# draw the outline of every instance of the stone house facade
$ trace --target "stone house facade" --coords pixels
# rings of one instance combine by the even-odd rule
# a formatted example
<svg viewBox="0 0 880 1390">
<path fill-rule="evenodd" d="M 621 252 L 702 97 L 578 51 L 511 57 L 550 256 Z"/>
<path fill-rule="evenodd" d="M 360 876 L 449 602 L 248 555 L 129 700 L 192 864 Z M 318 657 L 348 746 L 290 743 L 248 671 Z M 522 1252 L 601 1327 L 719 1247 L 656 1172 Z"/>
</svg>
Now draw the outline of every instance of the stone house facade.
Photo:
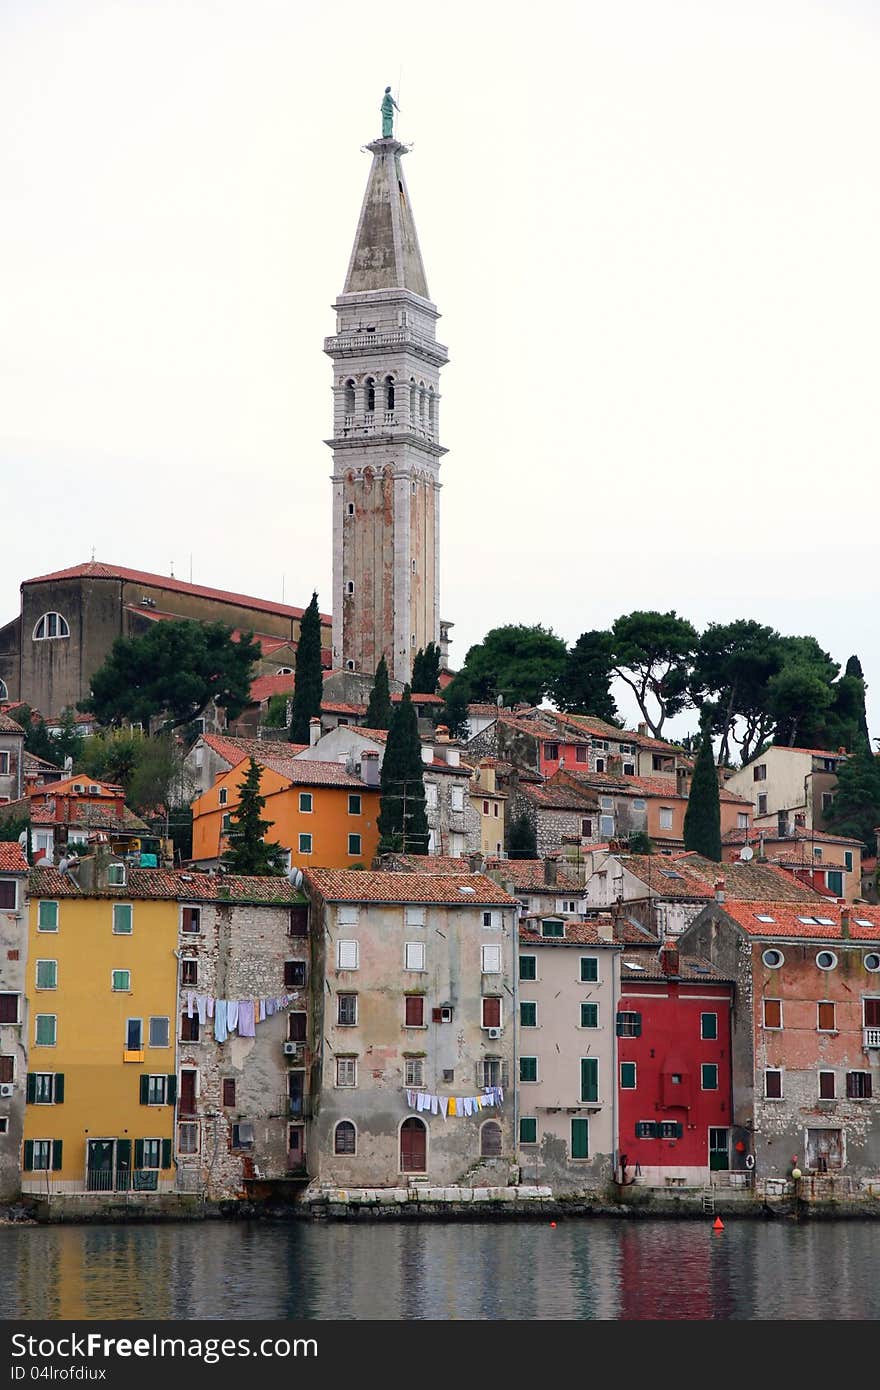
<svg viewBox="0 0 880 1390">
<path fill-rule="evenodd" d="M 28 950 L 28 865 L 18 843 L 0 842 L 0 1201 L 14 1199 L 20 1191 L 20 1160 L 25 1110 L 25 1086 L 27 1071 L 28 1014 L 25 991 Z"/>
<path fill-rule="evenodd" d="M 0 804 L 17 801 L 24 795 L 24 730 L 12 719 L 0 711 Z"/>
<path fill-rule="evenodd" d="M 515 1166 L 514 1106 L 516 901 L 490 879 L 478 874 L 354 873 L 315 870 L 306 873 L 305 886 L 312 902 L 313 977 L 325 986 L 313 992 L 315 1049 L 311 1089 L 319 1096 L 312 1131 L 309 1168 L 320 1185 L 335 1188 L 406 1187 L 414 1182 L 479 1188 L 508 1185 Z M 488 1087 L 502 1088 L 491 1096 L 501 1104 L 485 1103 Z"/>
</svg>

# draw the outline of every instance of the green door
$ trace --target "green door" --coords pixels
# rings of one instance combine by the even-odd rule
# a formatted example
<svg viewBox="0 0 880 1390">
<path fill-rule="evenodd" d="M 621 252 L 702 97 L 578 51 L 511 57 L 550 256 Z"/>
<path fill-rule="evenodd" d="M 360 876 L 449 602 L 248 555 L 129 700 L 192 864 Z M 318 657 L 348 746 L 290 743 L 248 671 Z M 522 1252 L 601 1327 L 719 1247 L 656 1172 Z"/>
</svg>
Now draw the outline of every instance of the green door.
<svg viewBox="0 0 880 1390">
<path fill-rule="evenodd" d="M 585 1159 L 589 1157 L 589 1120 L 585 1118 L 574 1118 L 571 1122 L 571 1159 Z"/>
<path fill-rule="evenodd" d="M 711 1171 L 726 1171 L 729 1167 L 729 1132 L 727 1128 L 709 1128 L 709 1167 Z"/>
<path fill-rule="evenodd" d="M 114 1140 L 110 1139 L 88 1140 L 87 1159 L 87 1191 L 114 1191 Z"/>
</svg>

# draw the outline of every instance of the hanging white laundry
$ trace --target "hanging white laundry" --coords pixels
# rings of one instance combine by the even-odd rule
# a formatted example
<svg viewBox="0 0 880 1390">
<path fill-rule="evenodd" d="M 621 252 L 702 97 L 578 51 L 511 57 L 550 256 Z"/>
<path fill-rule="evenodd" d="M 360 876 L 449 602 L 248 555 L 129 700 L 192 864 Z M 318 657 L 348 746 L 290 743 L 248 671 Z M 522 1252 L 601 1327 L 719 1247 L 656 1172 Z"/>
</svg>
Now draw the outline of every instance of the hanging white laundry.
<svg viewBox="0 0 880 1390">
<path fill-rule="evenodd" d="M 438 1114 L 439 1108 L 438 1097 L 434 1095 L 430 1096 L 431 1108 L 431 1113 L 435 1115 Z"/>
</svg>

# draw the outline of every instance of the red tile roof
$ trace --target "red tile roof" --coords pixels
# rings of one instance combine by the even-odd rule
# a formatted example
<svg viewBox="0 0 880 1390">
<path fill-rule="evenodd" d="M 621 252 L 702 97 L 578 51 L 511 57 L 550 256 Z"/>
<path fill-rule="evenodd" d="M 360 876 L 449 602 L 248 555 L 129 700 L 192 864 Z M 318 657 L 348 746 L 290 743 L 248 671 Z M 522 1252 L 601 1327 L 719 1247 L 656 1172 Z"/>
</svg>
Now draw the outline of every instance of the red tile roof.
<svg viewBox="0 0 880 1390">
<path fill-rule="evenodd" d="M 715 884 L 720 880 L 724 881 L 724 891 L 727 899 L 766 900 L 771 897 L 779 900 L 823 902 L 825 898 L 810 887 L 797 881 L 788 873 L 771 865 L 748 863 L 718 863 L 693 853 L 671 855 L 618 855 L 621 864 L 648 888 L 652 896 L 666 898 L 709 898 L 714 896 Z"/>
<path fill-rule="evenodd" d="M 806 829 L 797 827 L 784 836 L 779 836 L 777 828 L 754 826 L 750 828 L 733 829 L 723 834 L 722 839 L 723 844 L 747 844 L 756 848 L 759 844 L 762 835 L 765 844 L 782 844 L 793 841 L 801 843 L 813 841 L 820 843 L 828 843 L 848 845 L 862 845 L 860 840 L 838 834 Z"/>
<path fill-rule="evenodd" d="M 840 922 L 841 906 L 832 900 L 826 899 L 816 906 L 775 901 L 749 902 L 728 901 L 717 907 L 741 927 L 748 935 L 763 938 L 788 938 L 812 940 L 841 940 Z M 880 907 L 858 904 L 850 907 L 850 939 L 858 941 L 880 941 Z M 759 920 L 760 916 L 773 918 L 771 922 Z M 801 918 L 813 919 L 804 922 Z"/>
<path fill-rule="evenodd" d="M 277 740 L 241 738 L 221 734 L 207 733 L 201 736 L 202 743 L 208 746 L 231 766 L 235 766 L 245 758 L 254 757 L 257 762 L 261 761 L 264 755 L 271 752 L 286 757 L 292 757 L 306 749 L 309 745 L 289 743 L 282 738 Z"/>
<path fill-rule="evenodd" d="M 23 585 L 80 578 L 112 579 L 126 581 L 164 589 L 173 592 L 193 595 L 298 619 L 302 617 L 304 609 L 233 592 L 188 583 L 175 578 L 106 564 L 102 562 L 91 561 L 23 581 Z M 328 626 L 332 620 L 329 615 L 321 614 L 321 623 Z"/>
<path fill-rule="evenodd" d="M 400 853 L 390 856 L 394 865 L 393 871 L 407 871 L 433 874 L 470 873 L 468 858 L 448 855 L 417 855 Z"/>
<path fill-rule="evenodd" d="M 622 982 L 629 979 L 634 983 L 639 980 L 666 981 L 669 977 L 661 968 L 658 947 L 627 946 L 621 960 L 621 995 L 627 993 Z M 699 957 L 680 955 L 676 977 L 683 980 L 706 981 L 717 983 L 733 984 L 734 980 L 717 969 L 707 961 Z"/>
<path fill-rule="evenodd" d="M 21 725 L 4 713 L 0 712 L 0 733 L 14 734 L 24 737 L 24 730 Z"/>
<path fill-rule="evenodd" d="M 321 707 L 322 713 L 328 713 L 346 715 L 354 717 L 361 717 L 365 716 L 368 707 L 362 704 L 334 701 L 330 702 L 322 700 Z"/>
<path fill-rule="evenodd" d="M 30 894 L 35 897 L 109 897 L 216 902 L 232 901 L 276 903 L 287 906 L 304 902 L 303 894 L 295 890 L 285 877 L 253 877 L 190 872 L 185 870 L 129 869 L 125 886 L 86 890 L 79 887 L 71 876 L 61 874 L 57 869 L 36 867 L 30 871 Z"/>
<path fill-rule="evenodd" d="M 0 841 L 0 872 L 14 874 L 27 872 L 29 866 L 22 850 L 17 842 L 8 842 Z"/>
<path fill-rule="evenodd" d="M 609 941 L 599 936 L 597 919 L 585 920 L 569 918 L 564 919 L 564 937 L 544 937 L 541 932 L 541 917 L 522 919 L 519 931 L 520 945 L 531 947 L 540 946 L 557 947 L 569 945 L 587 945 L 621 949 L 625 943 L 619 940 Z M 544 917 L 551 915 L 545 912 Z"/>
<path fill-rule="evenodd" d="M 592 772 L 566 767 L 563 772 L 553 774 L 548 783 L 565 778 L 574 779 L 585 787 L 639 796 L 687 802 L 687 794 L 677 792 L 676 783 L 671 777 L 657 776 L 627 776 Z M 740 804 L 752 808 L 752 802 L 724 788 L 719 788 L 719 798 L 722 802 Z"/>
<path fill-rule="evenodd" d="M 519 859 L 490 857 L 485 860 L 485 870 L 500 874 L 505 882 L 512 882 L 517 890 L 542 891 L 553 895 L 574 892 L 583 892 L 583 887 L 578 878 L 576 870 L 554 855 L 558 880 L 556 884 L 547 884 L 545 877 L 545 863 L 543 859 Z"/>
<path fill-rule="evenodd" d="M 252 703 L 260 703 L 268 699 L 275 694 L 292 692 L 295 680 L 294 675 L 290 674 L 260 675 L 251 682 L 250 691 L 250 699 Z"/>
<path fill-rule="evenodd" d="M 563 784 L 538 784 L 526 783 L 519 786 L 519 793 L 527 800 L 542 808 L 591 813 L 598 812 L 598 803 L 595 797 L 587 790 Z"/>
<path fill-rule="evenodd" d="M 334 902 L 390 904 L 421 903 L 460 907 L 487 906 L 516 907 L 516 900 L 485 875 L 463 874 L 437 874 L 364 872 L 344 870 L 306 870 L 305 883 L 326 901 Z"/>
<path fill-rule="evenodd" d="M 426 693 L 411 693 L 411 700 L 413 704 L 441 704 L 445 703 L 443 697 L 439 695 Z M 402 693 L 392 693 L 390 697 L 392 703 L 399 703 L 403 698 Z"/>
<path fill-rule="evenodd" d="M 361 779 L 349 773 L 341 763 L 264 754 L 255 760 L 263 766 L 274 771 L 289 781 L 291 785 L 312 786 L 331 786 L 348 787 L 360 791 L 369 790 Z"/>
</svg>

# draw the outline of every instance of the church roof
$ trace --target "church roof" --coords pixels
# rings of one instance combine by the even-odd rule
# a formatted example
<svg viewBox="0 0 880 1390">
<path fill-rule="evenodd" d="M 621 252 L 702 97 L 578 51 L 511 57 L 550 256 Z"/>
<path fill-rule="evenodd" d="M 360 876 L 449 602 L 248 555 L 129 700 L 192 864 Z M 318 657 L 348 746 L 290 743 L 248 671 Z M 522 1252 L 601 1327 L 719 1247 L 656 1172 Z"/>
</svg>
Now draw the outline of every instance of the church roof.
<svg viewBox="0 0 880 1390">
<path fill-rule="evenodd" d="M 363 202 L 344 290 L 344 294 L 399 288 L 407 289 L 428 300 L 429 294 L 413 216 L 400 160 L 407 147 L 394 139 L 380 139 L 367 146 L 374 156 Z"/>
</svg>

